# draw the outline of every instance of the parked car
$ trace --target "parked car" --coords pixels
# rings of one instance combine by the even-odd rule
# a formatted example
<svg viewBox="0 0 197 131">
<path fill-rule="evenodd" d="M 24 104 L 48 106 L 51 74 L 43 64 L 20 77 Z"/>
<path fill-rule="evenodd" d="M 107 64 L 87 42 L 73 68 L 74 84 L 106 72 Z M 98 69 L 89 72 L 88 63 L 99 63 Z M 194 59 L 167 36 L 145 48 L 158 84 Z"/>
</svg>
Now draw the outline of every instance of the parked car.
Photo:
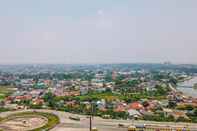
<svg viewBox="0 0 197 131">
<path fill-rule="evenodd" d="M 70 116 L 69 119 L 77 121 L 80 121 L 80 117 L 76 116 Z"/>
</svg>

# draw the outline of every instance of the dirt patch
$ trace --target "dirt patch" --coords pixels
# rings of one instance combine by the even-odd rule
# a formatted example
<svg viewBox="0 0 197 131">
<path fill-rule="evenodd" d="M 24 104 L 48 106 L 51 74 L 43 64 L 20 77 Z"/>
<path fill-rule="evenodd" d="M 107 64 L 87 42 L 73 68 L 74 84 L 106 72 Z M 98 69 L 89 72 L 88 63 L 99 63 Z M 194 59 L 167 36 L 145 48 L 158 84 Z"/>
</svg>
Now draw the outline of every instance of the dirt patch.
<svg viewBox="0 0 197 131">
<path fill-rule="evenodd" d="M 40 116 L 27 116 L 23 117 L 18 117 L 6 120 L 1 122 L 0 125 L 0 129 L 7 131 L 25 131 L 34 129 L 39 128 L 45 125 L 46 123 L 47 125 L 48 120 L 47 118 Z"/>
</svg>

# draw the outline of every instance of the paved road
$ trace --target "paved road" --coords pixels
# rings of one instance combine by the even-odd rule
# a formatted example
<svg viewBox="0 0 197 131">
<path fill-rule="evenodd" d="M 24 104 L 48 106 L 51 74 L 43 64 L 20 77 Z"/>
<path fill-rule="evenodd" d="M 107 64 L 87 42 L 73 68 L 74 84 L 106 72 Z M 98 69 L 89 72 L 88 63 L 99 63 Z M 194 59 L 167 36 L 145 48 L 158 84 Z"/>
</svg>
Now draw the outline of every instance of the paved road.
<svg viewBox="0 0 197 131">
<path fill-rule="evenodd" d="M 118 124 L 123 124 L 126 126 L 128 126 L 132 124 L 138 125 L 143 124 L 154 126 L 162 126 L 169 127 L 169 126 L 174 128 L 183 127 L 188 127 L 194 131 L 197 131 L 197 124 L 185 123 L 181 123 L 163 122 L 159 122 L 141 121 L 121 120 L 119 120 L 103 119 L 98 117 L 94 117 L 93 122 L 93 127 L 97 127 L 99 130 L 100 131 L 127 131 L 127 129 L 125 128 L 120 128 L 119 129 Z M 89 129 L 89 119 L 85 116 L 79 115 L 75 115 L 70 113 L 57 111 L 51 110 L 36 110 L 36 111 L 53 113 L 60 117 L 60 124 L 58 125 L 53 129 L 50 131 L 88 131 Z M 70 121 L 69 116 L 79 116 L 81 119 L 81 121 L 77 121 L 71 120 Z M 13 112 L 8 112 L 2 113 L 1 112 L 0 117 L 3 117 L 10 114 L 18 112 L 24 112 L 22 111 L 17 111 Z M 28 111 L 34 111 L 32 110 L 25 110 Z"/>
</svg>

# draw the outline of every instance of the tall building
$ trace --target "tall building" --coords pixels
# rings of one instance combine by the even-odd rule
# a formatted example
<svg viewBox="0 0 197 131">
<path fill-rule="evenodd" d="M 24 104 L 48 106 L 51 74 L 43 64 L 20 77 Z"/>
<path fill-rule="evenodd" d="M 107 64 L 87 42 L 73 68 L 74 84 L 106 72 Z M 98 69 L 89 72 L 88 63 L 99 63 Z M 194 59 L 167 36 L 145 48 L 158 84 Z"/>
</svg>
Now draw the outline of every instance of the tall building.
<svg viewBox="0 0 197 131">
<path fill-rule="evenodd" d="M 116 80 L 117 76 L 117 72 L 115 71 L 113 71 L 112 74 L 112 80 Z"/>
</svg>

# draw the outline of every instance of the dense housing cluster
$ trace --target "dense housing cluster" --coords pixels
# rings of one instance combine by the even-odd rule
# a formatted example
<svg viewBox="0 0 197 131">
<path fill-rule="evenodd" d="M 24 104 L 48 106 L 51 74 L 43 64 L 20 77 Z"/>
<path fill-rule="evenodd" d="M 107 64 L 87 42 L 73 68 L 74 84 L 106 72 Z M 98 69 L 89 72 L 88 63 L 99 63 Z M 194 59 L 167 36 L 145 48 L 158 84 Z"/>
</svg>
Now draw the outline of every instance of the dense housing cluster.
<svg viewBox="0 0 197 131">
<path fill-rule="evenodd" d="M 110 65 L 27 65 L 15 66 L 13 65 L 0 67 L 0 93 L 1 103 L 0 101 L 1 111 L 25 109 L 31 108 L 36 109 L 52 109 L 82 114 L 90 114 L 103 117 L 103 118 L 124 119 L 138 119 L 158 121 L 174 121 L 197 122 L 197 99 L 194 97 L 188 96 L 178 90 L 177 85 L 181 82 L 191 79 L 196 75 L 197 68 L 190 65 L 151 64 L 112 64 Z"/>
</svg>

